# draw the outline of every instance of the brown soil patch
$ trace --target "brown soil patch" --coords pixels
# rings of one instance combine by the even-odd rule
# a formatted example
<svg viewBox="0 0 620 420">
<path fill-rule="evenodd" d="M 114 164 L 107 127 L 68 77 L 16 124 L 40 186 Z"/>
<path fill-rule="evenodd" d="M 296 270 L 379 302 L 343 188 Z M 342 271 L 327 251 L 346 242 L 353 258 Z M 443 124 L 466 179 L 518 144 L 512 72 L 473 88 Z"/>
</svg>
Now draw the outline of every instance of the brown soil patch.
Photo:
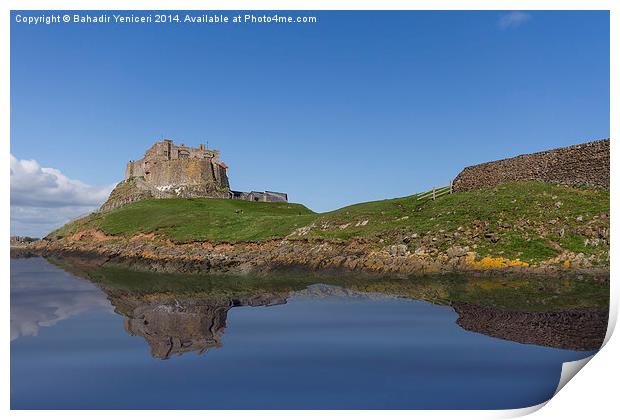
<svg viewBox="0 0 620 420">
<path fill-rule="evenodd" d="M 108 241 L 117 238 L 112 235 L 107 235 L 103 232 L 95 229 L 90 230 L 80 231 L 72 235 L 68 239 L 71 241 L 75 241 L 88 240 L 96 243 Z"/>
<path fill-rule="evenodd" d="M 153 233 L 146 234 L 142 233 L 139 233 L 134 235 L 128 240 L 133 241 L 154 240 L 156 237 L 157 236 Z"/>
</svg>

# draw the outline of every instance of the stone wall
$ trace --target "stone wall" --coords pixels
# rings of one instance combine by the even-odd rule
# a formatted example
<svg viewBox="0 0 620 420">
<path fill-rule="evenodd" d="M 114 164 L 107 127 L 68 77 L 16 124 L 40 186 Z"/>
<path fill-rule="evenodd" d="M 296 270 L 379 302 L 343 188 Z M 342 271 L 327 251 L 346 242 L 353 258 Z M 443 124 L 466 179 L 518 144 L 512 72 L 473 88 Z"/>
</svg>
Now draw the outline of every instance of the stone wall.
<svg viewBox="0 0 620 420">
<path fill-rule="evenodd" d="M 514 181 L 526 181 L 531 180 L 570 185 L 579 185 L 609 189 L 610 177 L 610 139 L 605 139 L 562 148 L 554 149 L 481 164 L 467 167 L 453 180 L 453 187 L 455 192 L 461 192 L 495 186 L 502 183 Z"/>
</svg>

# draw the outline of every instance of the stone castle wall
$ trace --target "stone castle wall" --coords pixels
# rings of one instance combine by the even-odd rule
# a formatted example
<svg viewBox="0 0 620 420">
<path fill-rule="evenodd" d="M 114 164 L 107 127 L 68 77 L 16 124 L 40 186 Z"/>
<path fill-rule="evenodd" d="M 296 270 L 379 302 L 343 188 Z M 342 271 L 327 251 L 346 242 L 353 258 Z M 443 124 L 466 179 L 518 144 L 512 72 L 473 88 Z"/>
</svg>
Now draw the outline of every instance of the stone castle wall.
<svg viewBox="0 0 620 420">
<path fill-rule="evenodd" d="M 225 166 L 219 160 L 220 152 L 216 150 L 208 150 L 202 145 L 198 148 L 193 148 L 183 145 L 177 146 L 169 140 L 164 140 L 154 144 L 145 154 L 144 158 L 129 162 L 126 169 L 125 180 L 142 176 L 146 182 L 156 188 L 166 188 L 182 186 L 209 185 L 214 189 L 221 190 L 229 190 L 229 184 Z"/>
<path fill-rule="evenodd" d="M 461 192 L 495 186 L 502 183 L 514 181 L 526 181 L 531 180 L 570 185 L 579 185 L 609 189 L 610 179 L 610 140 L 606 139 L 582 144 L 514 157 L 467 167 L 453 180 L 453 188 L 455 192 Z"/>
<path fill-rule="evenodd" d="M 208 160 L 198 159 L 183 159 L 181 160 L 172 160 L 153 163 L 144 177 L 147 182 L 156 187 L 164 187 L 186 185 L 199 185 L 210 184 L 219 189 L 229 189 L 228 177 L 221 166 Z"/>
</svg>

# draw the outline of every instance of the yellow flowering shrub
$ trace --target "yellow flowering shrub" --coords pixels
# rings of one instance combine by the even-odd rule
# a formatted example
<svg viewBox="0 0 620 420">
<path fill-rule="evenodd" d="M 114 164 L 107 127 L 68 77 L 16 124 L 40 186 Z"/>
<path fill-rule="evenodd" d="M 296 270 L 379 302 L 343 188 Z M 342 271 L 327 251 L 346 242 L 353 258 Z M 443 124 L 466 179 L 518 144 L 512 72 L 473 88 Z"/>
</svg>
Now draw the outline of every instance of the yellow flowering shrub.
<svg viewBox="0 0 620 420">
<path fill-rule="evenodd" d="M 510 267 L 519 267 L 517 266 L 528 267 L 529 264 L 518 259 L 513 260 L 501 257 L 485 257 L 479 260 L 475 260 L 475 255 L 468 255 L 466 258 L 466 264 L 474 269 L 481 270 L 491 270 Z"/>
</svg>

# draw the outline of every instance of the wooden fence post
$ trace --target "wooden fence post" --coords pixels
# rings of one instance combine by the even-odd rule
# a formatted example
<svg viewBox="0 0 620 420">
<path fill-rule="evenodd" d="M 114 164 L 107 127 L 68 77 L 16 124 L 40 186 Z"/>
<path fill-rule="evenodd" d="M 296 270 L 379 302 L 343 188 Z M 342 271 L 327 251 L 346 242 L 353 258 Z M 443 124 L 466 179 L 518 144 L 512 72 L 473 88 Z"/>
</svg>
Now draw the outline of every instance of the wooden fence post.
<svg viewBox="0 0 620 420">
<path fill-rule="evenodd" d="M 432 199 L 435 200 L 436 196 L 436 189 L 437 188 L 433 187 Z"/>
</svg>

